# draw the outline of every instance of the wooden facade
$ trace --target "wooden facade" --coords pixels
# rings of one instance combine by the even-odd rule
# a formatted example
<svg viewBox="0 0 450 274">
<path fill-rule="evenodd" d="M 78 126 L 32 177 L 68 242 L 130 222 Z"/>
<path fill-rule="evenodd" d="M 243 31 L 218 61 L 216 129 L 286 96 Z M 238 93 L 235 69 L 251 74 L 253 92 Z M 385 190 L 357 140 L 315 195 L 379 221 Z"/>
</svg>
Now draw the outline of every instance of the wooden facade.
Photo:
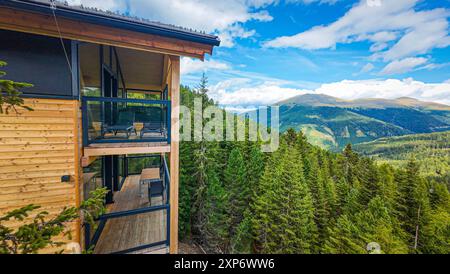
<svg viewBox="0 0 450 274">
<path fill-rule="evenodd" d="M 78 136 L 79 136 L 78 101 L 74 100 L 40 99 L 26 99 L 24 104 L 34 109 L 31 111 L 19 109 L 19 113 L 0 114 L 0 215 L 9 211 L 30 204 L 34 204 L 42 206 L 41 210 L 49 212 L 50 216 L 57 214 L 65 207 L 79 205 L 80 158 Z M 80 235 L 79 222 L 71 227 L 74 233 L 74 241 L 80 241 Z M 61 176 L 70 175 L 70 182 L 61 182 Z M 13 228 L 19 223 L 12 223 Z M 48 253 L 56 249 L 49 249 Z"/>
<path fill-rule="evenodd" d="M 83 196 L 83 168 L 102 157 L 116 155 L 149 154 L 169 154 L 169 166 L 170 192 L 169 205 L 166 210 L 169 214 L 154 224 L 161 226 L 156 230 L 158 235 L 162 234 L 164 229 L 170 226 L 170 231 L 166 231 L 166 239 L 170 239 L 169 253 L 177 253 L 178 245 L 179 127 L 180 81 L 180 56 L 186 56 L 203 59 L 205 54 L 211 54 L 213 47 L 219 43 L 205 34 L 207 42 L 189 41 L 189 39 L 178 39 L 171 35 L 166 36 L 146 33 L 133 28 L 136 24 L 124 19 L 120 24 L 129 24 L 129 28 L 114 27 L 82 19 L 84 15 L 77 19 L 60 16 L 56 9 L 57 19 L 49 11 L 41 12 L 12 7 L 17 2 L 27 5 L 27 1 L 6 1 L 11 3 L 7 6 L 0 5 L 0 29 L 37 35 L 67 39 L 72 47 L 73 53 L 70 58 L 72 89 L 70 98 L 29 96 L 25 100 L 25 104 L 34 110 L 19 109 L 19 113 L 0 114 L 0 214 L 31 204 L 39 205 L 52 216 L 59 213 L 64 207 L 79 206 Z M 168 94 L 165 99 L 169 110 L 168 141 L 164 143 L 132 142 L 101 143 L 85 145 L 83 137 L 87 136 L 82 127 L 88 114 L 83 115 L 80 84 L 82 80 L 76 67 L 80 65 L 79 48 L 80 42 L 129 50 L 119 53 L 123 59 L 132 59 L 142 60 L 145 55 L 157 55 L 160 65 L 152 68 L 159 71 L 150 75 L 158 80 L 152 84 L 152 90 L 142 93 L 161 94 L 167 89 Z M 114 212 L 128 207 L 124 201 L 135 194 L 134 188 L 138 179 L 129 177 L 126 181 L 124 192 L 118 194 Z M 83 246 L 85 239 L 80 220 L 71 225 L 73 240 Z M 105 248 L 104 238 L 97 250 L 109 252 L 111 248 Z M 142 76 L 152 72 L 136 66 Z M 51 253 L 60 249 L 50 248 L 42 252 Z M 153 212 L 147 216 L 164 216 L 159 212 Z M 113 221 L 105 229 L 110 232 L 114 226 Z M 132 216 L 121 220 L 143 220 Z M 183 35 L 189 38 L 194 33 L 186 31 Z M 146 239 L 145 229 L 137 231 Z M 151 223 L 154 217 L 145 219 L 145 223 Z M 69 182 L 63 182 L 63 176 L 70 178 Z M 168 25 L 167 30 L 173 33 L 173 27 Z M 123 66 L 127 65 L 127 60 L 121 60 Z M 17 227 L 19 223 L 11 223 L 12 227 Z M 176 31 L 182 33 L 182 28 Z"/>
</svg>

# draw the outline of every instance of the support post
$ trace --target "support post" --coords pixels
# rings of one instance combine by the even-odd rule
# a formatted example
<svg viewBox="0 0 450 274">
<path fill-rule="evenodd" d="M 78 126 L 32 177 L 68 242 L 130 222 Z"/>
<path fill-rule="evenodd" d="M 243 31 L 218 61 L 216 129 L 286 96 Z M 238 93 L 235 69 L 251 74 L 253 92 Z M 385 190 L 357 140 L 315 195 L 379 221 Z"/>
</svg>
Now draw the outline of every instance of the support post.
<svg viewBox="0 0 450 274">
<path fill-rule="evenodd" d="M 171 140 L 170 144 L 171 148 L 170 157 L 170 218 L 170 246 L 169 250 L 172 255 L 178 253 L 178 199 L 179 177 L 179 117 L 180 113 L 179 109 L 180 101 L 180 56 L 170 56 L 171 69 L 169 77 L 171 101 L 171 124 L 170 122 L 171 130 Z"/>
</svg>

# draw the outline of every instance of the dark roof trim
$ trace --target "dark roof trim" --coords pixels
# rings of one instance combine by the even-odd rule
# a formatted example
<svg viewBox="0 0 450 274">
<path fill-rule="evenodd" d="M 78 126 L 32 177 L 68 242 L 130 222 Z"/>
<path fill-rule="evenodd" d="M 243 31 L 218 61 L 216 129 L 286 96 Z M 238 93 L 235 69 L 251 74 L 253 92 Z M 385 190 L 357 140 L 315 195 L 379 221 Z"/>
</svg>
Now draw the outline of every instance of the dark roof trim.
<svg viewBox="0 0 450 274">
<path fill-rule="evenodd" d="M 212 46 L 220 46 L 220 39 L 216 36 L 197 32 L 165 24 L 141 20 L 112 13 L 89 9 L 81 7 L 70 6 L 56 2 L 56 15 L 70 19 L 117 28 L 144 33 L 156 35 L 205 44 Z M 0 5 L 3 6 L 42 13 L 51 15 L 52 11 L 50 7 L 50 1 L 37 1 L 15 0 L 0 0 Z"/>
</svg>

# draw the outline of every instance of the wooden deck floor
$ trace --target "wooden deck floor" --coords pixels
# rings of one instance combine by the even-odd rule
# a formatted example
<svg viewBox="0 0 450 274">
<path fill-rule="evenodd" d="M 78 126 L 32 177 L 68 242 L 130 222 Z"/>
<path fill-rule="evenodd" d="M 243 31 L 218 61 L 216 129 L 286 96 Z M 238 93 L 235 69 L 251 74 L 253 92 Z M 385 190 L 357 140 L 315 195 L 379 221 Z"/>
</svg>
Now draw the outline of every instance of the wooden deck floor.
<svg viewBox="0 0 450 274">
<path fill-rule="evenodd" d="M 108 220 L 93 253 L 104 254 L 125 250 L 131 248 L 165 240 L 166 238 L 166 211 L 157 211 L 148 213 Z M 116 212 L 146 207 L 150 206 L 148 201 L 147 188 L 143 186 L 144 195 L 140 198 L 139 187 L 139 175 L 134 176 L 129 176 L 126 180 L 120 192 L 116 192 L 114 196 L 115 203 L 108 208 L 108 212 Z M 151 249 L 138 251 L 132 253 L 167 253 L 167 247 L 156 247 Z M 161 197 L 152 198 L 152 205 L 160 205 L 162 201 Z"/>
</svg>

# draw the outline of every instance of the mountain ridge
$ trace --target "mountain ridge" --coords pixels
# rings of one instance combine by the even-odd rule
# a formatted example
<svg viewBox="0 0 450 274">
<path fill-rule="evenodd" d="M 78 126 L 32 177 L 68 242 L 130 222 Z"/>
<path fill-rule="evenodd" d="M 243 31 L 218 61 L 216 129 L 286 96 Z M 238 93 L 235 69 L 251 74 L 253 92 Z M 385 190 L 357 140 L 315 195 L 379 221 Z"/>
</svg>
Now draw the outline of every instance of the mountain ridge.
<svg viewBox="0 0 450 274">
<path fill-rule="evenodd" d="M 391 107 L 389 108 L 398 107 L 406 107 L 436 110 L 441 110 L 450 111 L 450 107 L 449 105 L 432 102 L 423 101 L 409 97 L 401 97 L 394 99 L 372 98 L 363 98 L 351 100 L 347 100 L 323 94 L 315 94 L 310 93 L 297 96 L 279 102 L 273 105 L 283 105 L 294 104 L 298 105 L 321 106 L 348 107 L 348 108 L 357 107 L 384 108 Z"/>
<path fill-rule="evenodd" d="M 355 144 L 373 141 L 380 138 L 426 133 L 440 132 L 450 130 L 450 106 L 436 103 L 426 102 L 407 97 L 402 97 L 395 99 L 388 99 L 366 98 L 354 100 L 346 100 L 322 94 L 305 94 L 277 103 L 280 108 L 280 130 L 284 131 L 290 128 L 303 131 L 308 138 L 313 144 L 336 151 L 340 150 L 349 143 Z"/>
</svg>

